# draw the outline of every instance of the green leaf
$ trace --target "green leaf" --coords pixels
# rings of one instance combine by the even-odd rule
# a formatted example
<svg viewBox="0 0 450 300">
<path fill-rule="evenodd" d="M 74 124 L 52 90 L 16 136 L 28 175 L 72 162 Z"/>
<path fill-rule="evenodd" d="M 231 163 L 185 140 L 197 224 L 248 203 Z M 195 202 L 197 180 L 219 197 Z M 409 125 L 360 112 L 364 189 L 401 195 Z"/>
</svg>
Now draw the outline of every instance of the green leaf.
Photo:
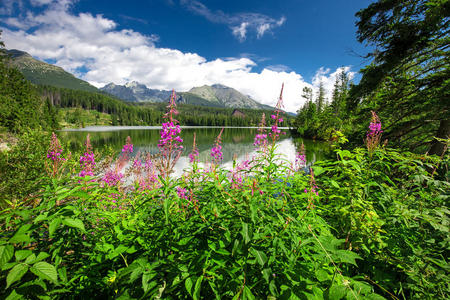
<svg viewBox="0 0 450 300">
<path fill-rule="evenodd" d="M 66 283 L 68 279 L 67 278 L 67 271 L 65 267 L 59 267 L 58 270 L 59 278 L 65 283 Z"/>
<path fill-rule="evenodd" d="M 192 298 L 192 295 L 193 281 L 191 277 L 187 277 L 189 278 L 186 278 L 185 282 L 185 286 L 187 291 Z"/>
<path fill-rule="evenodd" d="M 334 299 L 339 300 L 345 297 L 347 290 L 346 286 L 340 285 L 332 285 L 330 289 L 329 290 L 329 299 Z"/>
<path fill-rule="evenodd" d="M 263 276 L 263 277 L 266 281 L 266 283 L 269 283 L 270 277 L 272 274 L 272 269 L 270 268 L 265 268 L 265 270 L 264 268 L 262 272 Z"/>
<path fill-rule="evenodd" d="M 18 264 L 10 270 L 7 276 L 7 280 L 6 278 L 7 284 L 7 288 L 13 283 L 19 280 L 26 274 L 28 270 L 28 266 L 24 264 Z"/>
<path fill-rule="evenodd" d="M 27 243 L 31 241 L 31 239 L 27 234 L 17 233 L 7 242 L 12 243 Z"/>
<path fill-rule="evenodd" d="M 55 219 L 54 219 L 50 222 L 49 227 L 49 236 L 52 237 L 54 233 L 61 223 L 61 218 L 57 218 Z"/>
<path fill-rule="evenodd" d="M 33 253 L 27 257 L 24 263 L 29 265 L 30 264 L 34 263 L 35 259 L 36 259 L 36 255 Z"/>
<path fill-rule="evenodd" d="M 354 281 L 353 284 L 353 288 L 357 294 L 362 294 L 364 295 L 372 292 L 372 286 L 364 282 L 358 281 Z"/>
<path fill-rule="evenodd" d="M 243 299 L 247 299 L 252 300 L 256 299 L 254 295 L 252 293 L 249 287 L 246 285 L 245 287 L 244 285 L 243 295 Z"/>
<path fill-rule="evenodd" d="M 330 276 L 329 276 L 328 272 L 324 271 L 326 270 L 320 269 L 315 271 L 316 278 L 321 282 L 323 282 L 329 279 Z"/>
<path fill-rule="evenodd" d="M 156 285 L 156 283 L 155 282 L 151 282 L 151 285 L 149 281 L 154 277 L 153 274 L 154 273 L 145 273 L 142 277 L 142 285 L 144 292 L 147 292 L 151 287 Z"/>
<path fill-rule="evenodd" d="M 242 223 L 242 234 L 244 241 L 245 245 L 246 244 L 251 241 L 250 233 L 249 232 L 248 223 Z"/>
<path fill-rule="evenodd" d="M 11 259 L 14 254 L 14 248 L 12 245 L 8 245 L 6 246 L 0 246 L 0 268 Z"/>
<path fill-rule="evenodd" d="M 239 244 L 239 240 L 237 239 L 235 239 L 233 246 L 232 252 L 232 256 L 235 256 L 236 254 L 237 249 L 238 251 Z"/>
<path fill-rule="evenodd" d="M 37 257 L 35 261 L 32 262 L 35 263 L 43 260 L 50 256 L 48 253 L 44 252 L 40 252 Z"/>
<path fill-rule="evenodd" d="M 365 299 L 370 300 L 386 300 L 386 298 L 382 297 L 383 296 L 373 293 L 371 294 L 370 294 L 366 296 L 365 295 Z"/>
<path fill-rule="evenodd" d="M 71 227 L 80 229 L 81 231 L 85 232 L 85 228 L 83 222 L 79 219 L 65 218 L 67 219 L 62 220 L 62 222 L 63 224 Z"/>
<path fill-rule="evenodd" d="M 202 281 L 203 279 L 203 275 L 199 277 L 196 282 L 193 294 L 192 296 L 194 300 L 200 299 L 200 294 Z"/>
<path fill-rule="evenodd" d="M 267 257 L 264 252 L 257 250 L 253 248 L 251 248 L 250 251 L 252 254 L 256 259 L 258 263 L 262 266 L 267 262 Z"/>
<path fill-rule="evenodd" d="M 353 252 L 346 250 L 337 250 L 335 253 L 340 261 L 346 263 L 350 263 L 356 266 L 357 266 L 355 260 L 356 259 L 361 259 L 361 257 L 357 254 Z"/>
<path fill-rule="evenodd" d="M 56 268 L 52 265 L 46 262 L 38 262 L 33 265 L 33 267 L 29 270 L 39 277 L 53 282 L 56 283 L 58 278 Z"/>
<path fill-rule="evenodd" d="M 187 245 L 193 237 L 185 237 L 181 239 L 178 243 L 178 245 L 183 246 Z"/>
<path fill-rule="evenodd" d="M 336 188 L 339 189 L 340 188 L 339 184 L 335 181 L 334 180 L 330 180 L 331 185 Z"/>
<path fill-rule="evenodd" d="M 32 254 L 32 251 L 30 250 L 19 250 L 15 252 L 15 256 L 17 261 L 18 261 L 22 260 L 26 258 Z"/>
<path fill-rule="evenodd" d="M 325 171 L 324 168 L 323 168 L 319 166 L 314 166 L 312 167 L 314 174 L 314 176 L 318 176 L 324 172 Z"/>
<path fill-rule="evenodd" d="M 40 222 L 46 219 L 48 214 L 48 212 L 43 212 L 45 213 L 42 213 L 39 215 L 34 219 L 34 223 Z"/>
<path fill-rule="evenodd" d="M 17 293 L 15 289 L 14 289 L 5 300 L 16 300 L 23 299 L 23 296 Z"/>
</svg>

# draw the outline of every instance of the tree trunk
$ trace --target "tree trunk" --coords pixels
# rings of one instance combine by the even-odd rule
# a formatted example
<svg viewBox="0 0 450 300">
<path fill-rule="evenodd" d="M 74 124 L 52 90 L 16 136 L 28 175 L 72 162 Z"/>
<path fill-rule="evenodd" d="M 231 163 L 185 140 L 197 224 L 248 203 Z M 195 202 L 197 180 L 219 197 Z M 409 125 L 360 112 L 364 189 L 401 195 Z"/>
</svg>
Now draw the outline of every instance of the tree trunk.
<svg viewBox="0 0 450 300">
<path fill-rule="evenodd" d="M 440 121 L 440 125 L 437 131 L 436 136 L 438 138 L 444 139 L 448 139 L 450 136 L 450 121 L 449 119 L 445 119 Z M 435 140 L 432 145 L 428 153 L 430 155 L 436 154 L 434 155 L 442 156 L 443 153 L 445 148 L 445 144 L 439 141 Z"/>
</svg>

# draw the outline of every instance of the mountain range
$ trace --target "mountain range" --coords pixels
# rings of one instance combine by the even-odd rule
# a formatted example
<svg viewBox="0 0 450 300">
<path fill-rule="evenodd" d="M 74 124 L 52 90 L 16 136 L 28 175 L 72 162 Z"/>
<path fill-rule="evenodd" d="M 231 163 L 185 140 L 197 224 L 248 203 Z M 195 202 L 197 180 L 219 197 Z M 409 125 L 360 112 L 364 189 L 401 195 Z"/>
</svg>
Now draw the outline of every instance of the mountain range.
<svg viewBox="0 0 450 300">
<path fill-rule="evenodd" d="M 256 109 L 271 109 L 271 107 L 266 105 L 261 104 L 249 97 L 232 88 L 219 84 L 215 84 L 211 86 L 206 85 L 199 87 L 195 87 L 187 92 L 181 92 L 177 93 L 177 103 L 183 103 L 215 107 L 245 108 Z M 111 83 L 99 89 L 105 92 L 115 96 L 126 101 L 137 102 L 166 102 L 170 96 L 171 92 L 167 90 L 163 90 L 151 89 L 135 81 L 126 83 L 125 85 L 118 85 Z"/>
<path fill-rule="evenodd" d="M 7 50 L 7 54 L 11 57 L 11 64 L 22 72 L 26 79 L 38 85 L 46 85 L 77 90 L 93 92 L 100 92 L 112 95 L 126 102 L 149 102 L 154 103 L 161 102 L 165 102 L 170 98 L 171 91 L 152 89 L 142 84 L 135 81 L 129 82 L 124 85 L 118 85 L 110 83 L 99 89 L 67 72 L 62 68 L 36 59 L 27 53 L 23 51 L 13 49 Z M 187 92 L 177 92 L 177 102 L 182 103 L 214 107 L 242 108 L 257 109 L 273 109 L 272 107 L 262 104 L 232 88 L 219 84 L 214 84 L 210 86 L 206 85 L 199 87 L 194 87 Z"/>
</svg>

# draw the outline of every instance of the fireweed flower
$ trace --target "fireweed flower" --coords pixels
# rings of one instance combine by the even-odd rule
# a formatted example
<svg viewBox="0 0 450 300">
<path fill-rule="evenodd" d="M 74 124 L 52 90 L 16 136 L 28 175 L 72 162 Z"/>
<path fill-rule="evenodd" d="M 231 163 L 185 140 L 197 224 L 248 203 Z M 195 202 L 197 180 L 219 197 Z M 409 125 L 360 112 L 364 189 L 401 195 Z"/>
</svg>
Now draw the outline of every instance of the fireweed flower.
<svg viewBox="0 0 450 300">
<path fill-rule="evenodd" d="M 278 101 L 276 105 L 275 113 L 271 115 L 271 119 L 273 119 L 275 123 L 272 125 L 270 134 L 268 135 L 272 138 L 273 146 L 275 143 L 278 139 L 281 132 L 281 131 L 278 127 L 279 124 L 283 122 L 283 119 L 281 118 L 282 108 L 284 107 L 283 102 L 282 96 L 284 87 L 284 83 L 283 83 Z"/>
<path fill-rule="evenodd" d="M 126 140 L 126 144 L 124 145 L 122 149 L 122 153 L 127 154 L 125 155 L 130 155 L 133 151 L 133 144 L 131 142 L 131 138 L 129 135 Z"/>
<path fill-rule="evenodd" d="M 88 134 L 86 138 L 85 149 L 84 155 L 80 156 L 79 162 L 82 170 L 79 174 L 80 177 L 93 176 L 94 174 L 93 172 L 96 164 L 95 161 L 94 153 L 92 151 L 92 147 L 90 141 L 90 135 Z"/>
<path fill-rule="evenodd" d="M 258 132 L 255 137 L 253 145 L 257 147 L 258 148 L 265 149 L 267 145 L 267 135 L 264 128 L 266 123 L 265 119 L 265 115 L 263 112 L 261 119 L 261 121 L 258 128 Z"/>
<path fill-rule="evenodd" d="M 194 136 L 193 147 L 192 151 L 189 155 L 189 159 L 190 163 L 194 163 L 198 162 L 199 153 L 196 144 L 196 134 L 194 131 Z"/>
<path fill-rule="evenodd" d="M 249 160 L 245 160 L 240 163 L 236 164 L 236 166 L 231 172 L 231 188 L 234 189 L 238 189 L 242 188 L 242 186 L 244 178 L 243 171 L 248 171 L 250 168 L 250 162 Z"/>
<path fill-rule="evenodd" d="M 181 144 L 183 140 L 179 135 L 181 132 L 181 127 L 177 125 L 178 121 L 173 116 L 179 113 L 176 109 L 176 95 L 174 90 L 173 90 L 167 107 L 168 111 L 163 117 L 168 120 L 162 124 L 162 128 L 160 132 L 160 138 L 159 142 L 158 147 L 160 151 L 160 161 L 158 167 L 160 174 L 164 177 L 168 176 L 172 171 L 174 166 L 178 160 L 182 152 L 183 148 Z"/>
<path fill-rule="evenodd" d="M 66 159 L 62 157 L 62 154 L 63 150 L 61 145 L 55 133 L 52 133 L 52 136 L 49 148 L 47 152 L 47 158 L 51 160 L 51 167 L 47 167 L 47 169 L 51 169 L 49 172 L 53 178 L 57 175 L 60 168 L 62 164 Z"/>
<path fill-rule="evenodd" d="M 53 161 L 64 161 L 65 159 L 61 157 L 63 149 L 55 133 L 52 133 L 51 143 L 47 152 L 47 158 L 48 158 Z"/>
<path fill-rule="evenodd" d="M 145 174 L 144 178 L 140 178 L 139 183 L 139 190 L 142 191 L 148 190 L 152 190 L 157 187 L 157 184 L 158 180 L 154 166 L 154 165 L 151 159 L 151 155 L 148 153 L 145 161 L 144 170 Z"/>
<path fill-rule="evenodd" d="M 306 166 L 306 162 L 305 147 L 303 143 L 303 141 L 300 147 L 300 151 L 297 153 L 295 161 L 295 171 L 298 171 Z"/>
<path fill-rule="evenodd" d="M 309 193 L 307 210 L 308 209 L 312 209 L 315 207 L 314 202 L 314 195 L 319 196 L 319 193 L 318 188 L 315 181 L 314 173 L 312 168 L 310 168 L 310 189 L 311 193 Z M 306 188 L 303 192 L 308 193 L 308 191 Z"/>
<path fill-rule="evenodd" d="M 185 188 L 177 187 L 176 190 L 177 194 L 180 199 L 183 199 L 188 200 L 188 192 Z"/>
<path fill-rule="evenodd" d="M 372 117 L 371 122 L 369 126 L 369 129 L 366 135 L 366 140 L 365 140 L 368 151 L 370 155 L 371 155 L 378 146 L 380 142 L 382 133 L 381 126 L 381 122 L 379 118 L 373 110 L 372 113 Z"/>
<path fill-rule="evenodd" d="M 120 182 L 123 177 L 123 174 L 114 170 L 111 170 L 111 169 L 107 171 L 103 177 L 102 180 L 104 182 L 109 186 L 115 186 Z"/>
<path fill-rule="evenodd" d="M 223 155 L 221 143 L 221 136 L 223 132 L 224 128 L 222 128 L 217 138 L 214 146 L 211 150 L 211 155 L 214 164 L 218 164 L 222 161 L 223 157 Z"/>
</svg>

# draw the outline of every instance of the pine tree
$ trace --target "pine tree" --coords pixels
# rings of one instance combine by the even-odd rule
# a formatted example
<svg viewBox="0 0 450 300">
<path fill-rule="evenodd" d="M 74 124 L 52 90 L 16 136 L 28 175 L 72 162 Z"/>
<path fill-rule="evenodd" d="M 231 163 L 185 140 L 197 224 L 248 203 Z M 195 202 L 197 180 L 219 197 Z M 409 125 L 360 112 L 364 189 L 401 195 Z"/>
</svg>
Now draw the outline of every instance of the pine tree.
<svg viewBox="0 0 450 300">
<path fill-rule="evenodd" d="M 326 102 L 326 92 L 322 81 L 320 81 L 319 86 L 318 92 L 316 100 L 316 104 L 317 112 L 320 113 L 321 113 L 324 108 L 324 106 Z"/>
</svg>

